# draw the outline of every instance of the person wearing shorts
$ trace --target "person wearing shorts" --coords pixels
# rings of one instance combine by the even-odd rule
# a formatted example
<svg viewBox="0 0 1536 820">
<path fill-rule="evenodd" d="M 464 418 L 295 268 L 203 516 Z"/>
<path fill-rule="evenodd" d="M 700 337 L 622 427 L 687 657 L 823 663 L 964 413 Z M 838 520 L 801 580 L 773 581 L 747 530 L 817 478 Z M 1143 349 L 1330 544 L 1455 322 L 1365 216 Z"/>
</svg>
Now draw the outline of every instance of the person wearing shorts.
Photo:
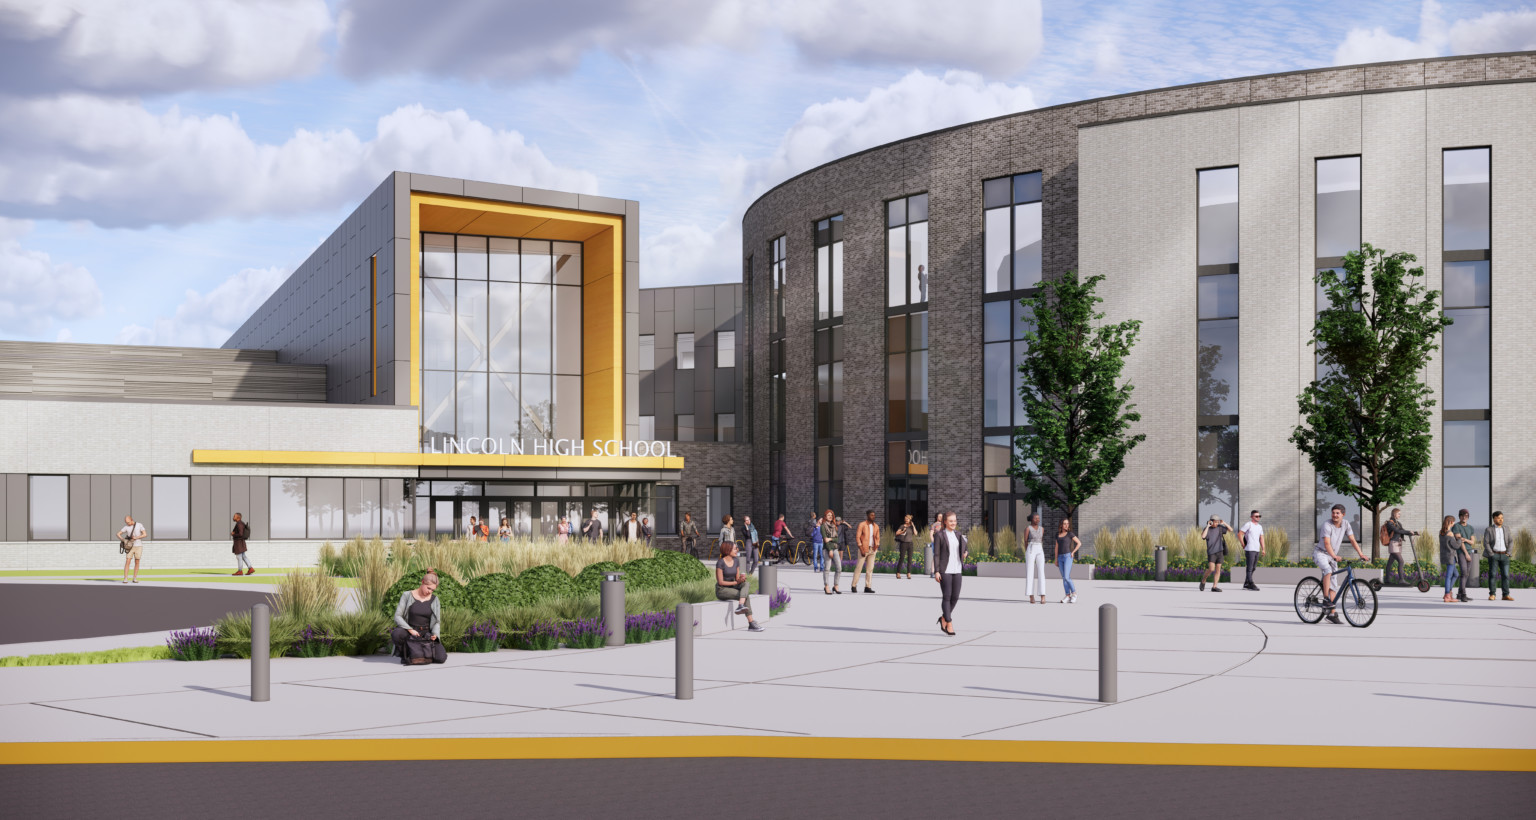
<svg viewBox="0 0 1536 820">
<path fill-rule="evenodd" d="M 1212 592 L 1220 592 L 1219 584 L 1225 547 L 1224 536 L 1232 530 L 1219 517 L 1212 515 L 1200 535 L 1207 543 L 1208 567 L 1202 577 L 1198 591 L 1204 591 L 1207 578 L 1214 574 L 1212 581 Z"/>
<path fill-rule="evenodd" d="M 1325 596 L 1329 601 L 1328 621 L 1337 624 L 1341 623 L 1334 606 L 1332 588 L 1332 574 L 1338 570 L 1338 563 L 1341 559 L 1338 554 L 1344 540 L 1348 540 L 1361 560 L 1366 560 L 1363 550 L 1344 517 L 1345 509 L 1342 504 L 1335 504 L 1331 509 L 1330 518 L 1319 527 L 1313 559 L 1321 574 Z"/>
<path fill-rule="evenodd" d="M 122 543 L 125 556 L 122 583 L 129 583 L 129 565 L 132 564 L 133 572 L 132 582 L 138 583 L 138 577 L 142 555 L 142 540 L 147 538 L 147 532 L 143 525 L 136 523 L 131 514 L 124 517 L 125 525 L 117 534 Z"/>
</svg>

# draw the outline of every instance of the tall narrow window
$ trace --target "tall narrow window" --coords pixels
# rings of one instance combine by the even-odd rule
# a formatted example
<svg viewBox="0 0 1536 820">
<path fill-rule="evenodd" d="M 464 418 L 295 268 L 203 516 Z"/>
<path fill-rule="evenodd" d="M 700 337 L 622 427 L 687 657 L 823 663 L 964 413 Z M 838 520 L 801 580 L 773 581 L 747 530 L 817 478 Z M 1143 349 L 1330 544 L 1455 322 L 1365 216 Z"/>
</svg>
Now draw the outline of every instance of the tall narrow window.
<svg viewBox="0 0 1536 820">
<path fill-rule="evenodd" d="M 718 331 L 716 335 L 716 368 L 732 368 L 736 366 L 735 331 Z"/>
<path fill-rule="evenodd" d="M 689 369 L 695 369 L 694 352 L 694 333 L 679 333 L 675 335 L 676 366 L 678 370 Z"/>
<path fill-rule="evenodd" d="M 786 237 L 781 236 L 769 242 L 770 284 L 771 289 L 770 300 L 772 314 L 770 324 L 770 331 L 780 333 L 785 331 L 785 289 L 787 273 L 786 250 Z"/>
<path fill-rule="evenodd" d="M 1197 472 L 1197 523 L 1215 514 L 1229 521 L 1238 521 L 1238 515 L 1239 307 L 1239 168 L 1231 167 L 1197 171 L 1198 190 L 1196 268 L 1197 340 L 1197 423 L 1196 438 Z"/>
<path fill-rule="evenodd" d="M 887 305 L 892 308 L 927 303 L 929 298 L 928 219 L 928 194 L 919 194 L 886 202 L 887 222 L 886 236 L 887 248 Z"/>
<path fill-rule="evenodd" d="M 1443 332 L 1443 503 L 1447 515 L 1467 508 L 1474 522 L 1487 521 L 1491 508 L 1491 148 L 1446 149 L 1443 153 L 1442 213 L 1443 217 L 1443 308 L 1454 323 Z"/>
<path fill-rule="evenodd" d="M 655 371 L 655 334 L 641 334 L 639 338 L 639 371 Z"/>
<path fill-rule="evenodd" d="M 1011 442 L 1016 428 L 1029 424 L 1018 392 L 1023 383 L 1018 367 L 1028 349 L 1023 337 L 1031 329 L 1033 317 L 1026 315 L 1019 299 L 1035 294 L 1043 278 L 1043 174 L 1034 172 L 983 181 L 983 376 L 982 385 L 983 464 L 986 468 L 983 511 L 987 528 L 993 532 L 1009 526 L 1019 529 L 1024 523 L 1017 512 L 1029 510 L 1021 490 L 1006 473 L 1011 463 Z"/>
<path fill-rule="evenodd" d="M 1344 255 L 1359 250 L 1361 239 L 1362 190 L 1361 179 L 1361 158 L 1357 156 L 1316 159 L 1315 169 L 1315 268 L 1341 275 Z M 1315 521 L 1319 522 L 1328 516 L 1333 504 L 1343 504 L 1345 515 L 1357 537 L 1364 541 L 1364 534 L 1361 530 L 1361 511 L 1357 501 L 1326 486 L 1320 476 L 1316 479 L 1316 498 Z M 1315 289 L 1315 311 L 1319 313 L 1333 306 L 1320 284 Z M 1322 379 L 1326 372 L 1320 361 L 1316 364 L 1317 378 Z"/>
<path fill-rule="evenodd" d="M 378 288 L 377 254 L 370 256 L 369 265 L 369 301 L 370 337 L 370 397 L 376 397 L 378 392 L 378 357 L 377 332 L 378 328 L 377 315 Z"/>
<path fill-rule="evenodd" d="M 69 510 L 70 477 L 66 475 L 29 475 L 28 500 L 29 539 L 37 541 L 48 540 L 69 540 Z M 20 514 L 19 508 L 13 514 Z"/>
<path fill-rule="evenodd" d="M 816 424 L 815 431 L 817 451 L 816 468 L 816 505 L 818 509 L 841 509 L 842 489 L 842 450 L 844 431 L 843 328 L 840 324 L 816 331 L 814 353 L 817 378 Z"/>
<path fill-rule="evenodd" d="M 152 497 L 152 519 L 154 526 L 154 537 L 158 540 L 176 539 L 183 540 L 190 538 L 190 478 L 185 476 L 153 476 L 151 485 Z"/>
<path fill-rule="evenodd" d="M 898 526 L 904 515 L 926 518 L 927 483 L 928 379 L 928 304 L 930 296 L 930 274 L 928 248 L 929 195 L 917 194 L 886 202 L 887 307 L 886 311 L 887 419 L 887 523 Z"/>
<path fill-rule="evenodd" d="M 822 322 L 841 319 L 843 312 L 843 215 L 838 215 L 816 222 L 814 235 L 816 275 L 817 321 Z"/>
<path fill-rule="evenodd" d="M 769 471 L 769 507 L 770 519 L 787 509 L 787 488 L 784 470 L 784 460 L 786 444 L 787 376 L 786 360 L 784 350 L 786 329 L 785 292 L 787 271 L 786 250 L 786 237 L 781 236 L 769 242 L 768 254 L 770 270 L 770 302 L 768 383 Z"/>
</svg>

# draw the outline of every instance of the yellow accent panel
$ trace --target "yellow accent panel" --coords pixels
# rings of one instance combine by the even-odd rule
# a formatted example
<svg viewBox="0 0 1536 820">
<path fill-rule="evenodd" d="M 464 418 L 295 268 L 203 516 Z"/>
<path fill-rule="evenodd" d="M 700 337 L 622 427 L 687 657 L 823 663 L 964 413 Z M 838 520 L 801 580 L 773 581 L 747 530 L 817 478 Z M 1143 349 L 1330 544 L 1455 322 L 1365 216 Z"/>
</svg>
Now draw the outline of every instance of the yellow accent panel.
<svg viewBox="0 0 1536 820">
<path fill-rule="evenodd" d="M 269 464 L 355 466 L 557 468 L 679 470 L 684 469 L 684 458 L 680 456 L 526 455 L 494 455 L 447 453 L 303 451 L 212 450 L 192 450 L 192 462 L 198 464 L 237 464 L 246 465 Z"/>
<path fill-rule="evenodd" d="M 928 465 L 924 464 L 908 464 L 908 475 L 929 475 L 929 470 Z"/>
<path fill-rule="evenodd" d="M 88 742 L 0 742 L 0 765 L 247 762 L 539 759 L 635 759 L 749 757 L 789 759 L 823 759 L 1199 766 L 1247 766 L 1258 760 L 1268 767 L 1536 772 L 1536 751 L 1519 749 L 1313 746 L 1291 745 L 969 740 L 957 739 L 884 739 L 716 736 L 658 737 L 564 737 L 560 738 L 414 738 L 407 744 L 393 738 L 363 739 L 199 740 Z"/>
<path fill-rule="evenodd" d="M 624 271 L 623 220 L 620 216 L 445 195 L 413 192 L 411 196 L 412 230 L 411 242 L 412 304 L 412 404 L 421 407 L 421 375 L 417 358 L 420 348 L 420 232 L 469 233 L 584 242 L 583 287 L 583 438 L 587 440 L 621 440 L 625 438 L 624 353 Z"/>
</svg>

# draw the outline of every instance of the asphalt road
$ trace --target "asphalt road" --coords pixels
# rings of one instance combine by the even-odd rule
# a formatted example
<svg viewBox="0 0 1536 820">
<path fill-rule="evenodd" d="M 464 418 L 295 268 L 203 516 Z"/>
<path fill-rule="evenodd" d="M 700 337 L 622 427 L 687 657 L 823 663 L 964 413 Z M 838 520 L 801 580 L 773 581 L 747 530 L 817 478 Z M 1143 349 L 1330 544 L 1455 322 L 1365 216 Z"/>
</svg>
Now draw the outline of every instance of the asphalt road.
<svg viewBox="0 0 1536 820">
<path fill-rule="evenodd" d="M 115 581 L 72 584 L 40 584 L 14 583 L 0 584 L 5 603 L 5 629 L 0 630 L 0 644 L 87 638 L 208 626 L 229 612 L 245 609 L 269 599 L 265 592 L 124 584 Z"/>
<path fill-rule="evenodd" d="M 1454 817 L 1479 804 L 1496 816 L 1517 816 L 1536 801 L 1536 775 L 1511 773 L 1105 765 L 754 759 L 665 759 L 649 760 L 474 761 L 0 766 L 6 816 L 33 818 L 164 818 L 375 817 L 418 814 L 431 817 L 620 818 L 635 820 L 690 818 L 933 818 L 1034 817 L 1278 819 L 1326 815 L 1362 818 Z"/>
</svg>

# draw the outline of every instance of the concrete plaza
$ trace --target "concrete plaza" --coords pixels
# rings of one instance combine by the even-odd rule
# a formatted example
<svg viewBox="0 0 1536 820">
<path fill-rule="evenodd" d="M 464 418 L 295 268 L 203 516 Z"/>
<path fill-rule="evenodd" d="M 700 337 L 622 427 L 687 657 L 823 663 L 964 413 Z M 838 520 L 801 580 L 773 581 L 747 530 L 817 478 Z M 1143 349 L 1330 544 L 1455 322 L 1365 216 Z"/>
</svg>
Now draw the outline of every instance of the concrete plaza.
<svg viewBox="0 0 1536 820">
<path fill-rule="evenodd" d="M 857 738 L 1030 740 L 1530 749 L 1536 736 L 1536 594 L 1516 590 L 1515 602 L 1440 603 L 1439 591 L 1383 589 L 1380 615 L 1370 628 L 1301 623 L 1292 610 L 1288 585 L 1201 593 L 1188 583 L 1082 582 L 1079 604 L 1063 606 L 1057 581 L 1049 605 L 1026 605 L 1022 579 L 966 578 L 953 638 L 937 628 L 937 586 L 930 579 L 877 576 L 877 594 L 823 596 L 819 575 L 797 568 L 778 575 L 795 596 L 791 608 L 756 635 L 740 630 L 696 638 L 696 698 L 673 700 L 673 641 L 610 649 L 451 655 L 444 666 L 404 668 L 391 658 L 274 659 L 270 703 L 249 702 L 249 662 L 233 660 L 0 669 L 0 742 L 405 737 L 587 737 L 721 735 Z M 1097 701 L 1097 608 L 1106 601 L 1117 605 L 1119 618 L 1119 703 Z"/>
</svg>

